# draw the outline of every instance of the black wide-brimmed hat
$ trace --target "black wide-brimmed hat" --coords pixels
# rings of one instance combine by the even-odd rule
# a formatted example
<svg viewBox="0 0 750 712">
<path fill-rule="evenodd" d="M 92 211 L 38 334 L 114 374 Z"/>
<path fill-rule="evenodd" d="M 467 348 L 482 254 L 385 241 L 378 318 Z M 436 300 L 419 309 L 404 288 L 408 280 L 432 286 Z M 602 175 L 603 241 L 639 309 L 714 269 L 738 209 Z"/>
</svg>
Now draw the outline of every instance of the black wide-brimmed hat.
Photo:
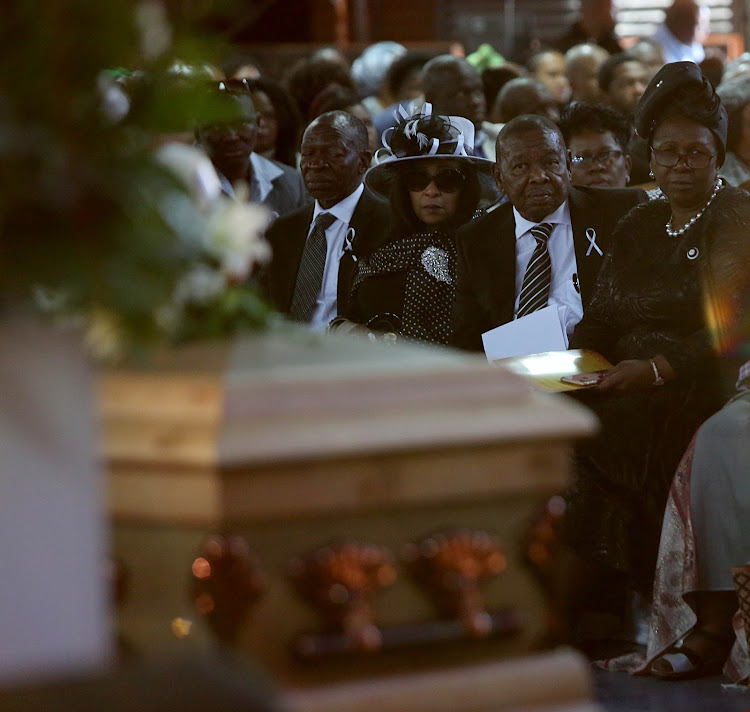
<svg viewBox="0 0 750 712">
<path fill-rule="evenodd" d="M 696 63 L 686 61 L 665 64 L 651 80 L 636 109 L 634 119 L 638 135 L 650 142 L 655 129 L 670 112 L 670 108 L 682 97 L 690 98 L 689 104 L 695 106 L 695 112 L 686 111 L 686 115 L 704 125 L 716 136 L 723 153 L 726 149 L 728 122 L 727 112 L 710 81 L 704 77 Z"/>
<path fill-rule="evenodd" d="M 490 174 L 494 161 L 474 156 L 474 124 L 464 117 L 433 114 L 429 103 L 425 103 L 419 112 L 411 115 L 402 110 L 399 123 L 394 127 L 384 132 L 382 140 L 383 146 L 375 155 L 374 164 L 366 173 L 365 181 L 369 188 L 381 195 L 387 195 L 397 171 L 403 167 L 425 159 L 456 159 L 472 164 L 481 172 Z"/>
</svg>

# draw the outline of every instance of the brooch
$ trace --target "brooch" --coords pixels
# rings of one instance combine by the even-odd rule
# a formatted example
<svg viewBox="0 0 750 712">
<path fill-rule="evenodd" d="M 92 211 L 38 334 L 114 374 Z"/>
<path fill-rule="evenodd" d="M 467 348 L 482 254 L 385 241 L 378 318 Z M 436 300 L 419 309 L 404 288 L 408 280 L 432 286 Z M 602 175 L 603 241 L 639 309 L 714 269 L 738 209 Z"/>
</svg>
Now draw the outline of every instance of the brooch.
<svg viewBox="0 0 750 712">
<path fill-rule="evenodd" d="M 434 246 L 430 246 L 424 250 L 421 256 L 421 262 L 426 272 L 437 280 L 448 284 L 452 284 L 454 280 L 449 268 L 449 257 L 445 250 Z"/>
<path fill-rule="evenodd" d="M 696 260 L 699 255 L 699 249 L 695 247 L 691 247 L 693 248 L 688 249 L 686 255 L 689 260 Z"/>
</svg>

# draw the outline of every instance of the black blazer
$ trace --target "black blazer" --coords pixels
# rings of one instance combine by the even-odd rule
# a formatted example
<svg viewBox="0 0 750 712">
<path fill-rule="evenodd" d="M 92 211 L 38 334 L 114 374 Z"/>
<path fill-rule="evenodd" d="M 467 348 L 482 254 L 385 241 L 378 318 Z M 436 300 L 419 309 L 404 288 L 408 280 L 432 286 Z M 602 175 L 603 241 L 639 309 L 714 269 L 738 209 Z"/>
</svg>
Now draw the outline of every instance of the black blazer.
<svg viewBox="0 0 750 712">
<path fill-rule="evenodd" d="M 261 274 L 259 280 L 263 294 L 280 312 L 288 314 L 307 236 L 312 220 L 315 205 L 307 205 L 277 219 L 269 229 L 266 236 L 272 250 L 271 261 Z M 337 294 L 339 315 L 348 316 L 349 302 L 356 266 L 354 256 L 360 257 L 370 253 L 388 239 L 390 223 L 390 212 L 387 204 L 366 187 L 354 211 L 349 227 L 354 229 L 355 234 L 352 243 L 352 252 L 346 251 L 340 259 Z"/>
<path fill-rule="evenodd" d="M 468 350 L 483 350 L 481 334 L 500 325 L 510 322 L 514 318 L 516 267 L 516 249 L 515 226 L 512 205 L 508 202 L 461 228 L 457 233 L 458 265 L 457 299 L 454 311 L 453 345 Z M 596 243 L 605 255 L 609 238 L 620 218 L 636 205 L 648 199 L 646 193 L 639 189 L 570 187 L 569 205 L 582 302 L 585 309 L 591 298 L 595 282 L 603 257 L 594 249 L 589 250 L 590 242 L 586 235 L 587 229 L 592 228 L 596 231 Z"/>
</svg>

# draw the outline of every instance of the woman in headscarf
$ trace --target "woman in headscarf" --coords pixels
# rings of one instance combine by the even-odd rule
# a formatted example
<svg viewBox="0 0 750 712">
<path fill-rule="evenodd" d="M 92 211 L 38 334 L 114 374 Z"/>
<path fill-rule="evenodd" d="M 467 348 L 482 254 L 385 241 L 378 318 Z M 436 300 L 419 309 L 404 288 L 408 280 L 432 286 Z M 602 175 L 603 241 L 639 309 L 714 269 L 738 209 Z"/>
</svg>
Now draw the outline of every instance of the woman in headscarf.
<svg viewBox="0 0 750 712">
<path fill-rule="evenodd" d="M 444 345 L 449 343 L 451 335 L 451 315 L 456 292 L 456 249 L 454 237 L 457 229 L 472 218 L 480 203 L 481 191 L 479 172 L 489 175 L 493 162 L 473 156 L 474 126 L 464 117 L 432 115 L 428 103 L 420 113 L 405 119 L 383 137 L 385 147 L 376 156 L 377 163 L 365 176 L 366 184 L 378 194 L 388 197 L 395 218 L 391 239 L 383 247 L 360 261 L 353 288 L 352 301 L 356 321 L 374 332 L 394 334 L 413 340 Z"/>
<path fill-rule="evenodd" d="M 601 423 L 600 435 L 577 446 L 573 480 L 567 494 L 566 537 L 569 547 L 567 604 L 586 599 L 598 577 L 649 594 L 652 586 L 664 508 L 675 469 L 697 426 L 720 407 L 723 399 L 717 348 L 725 337 L 721 328 L 732 321 L 741 301 L 750 263 L 750 194 L 725 185 L 718 173 L 726 152 L 727 115 L 717 95 L 694 63 L 680 62 L 664 66 L 651 81 L 636 110 L 636 129 L 649 146 L 651 170 L 665 197 L 636 207 L 619 223 L 598 279 L 595 294 L 571 340 L 571 347 L 595 349 L 617 364 L 580 398 L 597 413 Z M 711 649 L 710 635 L 701 636 L 699 629 L 693 639 L 697 648 Z"/>
</svg>

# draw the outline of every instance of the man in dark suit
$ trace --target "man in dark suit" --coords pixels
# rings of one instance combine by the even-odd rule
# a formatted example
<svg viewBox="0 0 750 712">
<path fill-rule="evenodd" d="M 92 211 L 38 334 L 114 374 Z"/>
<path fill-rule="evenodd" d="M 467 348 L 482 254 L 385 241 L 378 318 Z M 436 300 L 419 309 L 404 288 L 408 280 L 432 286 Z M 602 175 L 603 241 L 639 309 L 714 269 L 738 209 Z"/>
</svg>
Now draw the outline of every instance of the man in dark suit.
<svg viewBox="0 0 750 712">
<path fill-rule="evenodd" d="M 619 219 L 634 206 L 648 198 L 640 189 L 576 188 L 570 184 L 570 160 L 559 127 L 542 116 L 523 115 L 507 123 L 498 136 L 495 179 L 509 200 L 462 228 L 457 235 L 458 257 L 458 291 L 454 317 L 454 345 L 467 350 L 482 350 L 482 333 L 547 305 L 565 306 L 563 326 L 569 338 L 591 297 L 595 280 L 606 250 L 608 239 Z"/>
<path fill-rule="evenodd" d="M 363 185 L 363 177 L 371 161 L 366 127 L 359 119 L 343 111 L 332 111 L 319 116 L 305 130 L 301 148 L 301 171 L 308 191 L 315 200 L 314 205 L 304 207 L 276 220 L 266 235 L 272 249 L 272 259 L 260 280 L 266 295 L 278 310 L 295 320 L 323 329 L 337 315 L 348 316 L 348 303 L 358 258 L 370 252 L 386 240 L 388 235 L 389 207 Z"/>
</svg>

